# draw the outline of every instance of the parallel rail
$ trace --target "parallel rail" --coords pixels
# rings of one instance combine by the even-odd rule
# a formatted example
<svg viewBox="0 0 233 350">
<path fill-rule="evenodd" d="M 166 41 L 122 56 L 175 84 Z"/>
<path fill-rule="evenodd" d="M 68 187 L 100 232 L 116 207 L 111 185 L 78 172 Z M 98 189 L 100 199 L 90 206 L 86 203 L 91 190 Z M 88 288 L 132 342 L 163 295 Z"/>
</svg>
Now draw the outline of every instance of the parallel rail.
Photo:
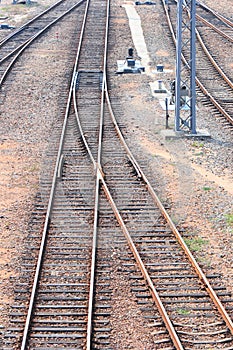
<svg viewBox="0 0 233 350">
<path fill-rule="evenodd" d="M 143 299 L 146 306 L 140 310 L 153 321 L 154 334 L 152 341 L 156 349 L 207 349 L 214 345 L 224 349 L 233 347 L 233 323 L 224 305 L 231 307 L 232 301 L 222 285 L 221 276 L 215 275 L 206 277 L 200 268 L 155 192 L 140 166 L 125 142 L 114 114 L 108 91 L 106 69 L 107 55 L 109 12 L 110 3 L 97 0 L 88 0 L 86 6 L 69 93 L 47 210 L 42 236 L 24 328 L 18 332 L 22 334 L 21 350 L 33 348 L 45 349 L 52 348 L 107 349 L 114 348 L 110 328 L 106 326 L 113 315 L 114 290 L 111 284 L 110 276 L 115 276 L 111 268 L 112 261 L 111 256 L 115 251 L 117 245 L 121 244 L 122 258 L 127 253 L 130 257 L 130 264 L 122 264 L 122 270 L 131 269 L 132 288 L 138 300 Z M 119 241 L 119 227 L 125 235 L 123 241 L 115 243 L 112 239 L 116 235 Z M 182 311 L 188 311 L 189 323 Z M 215 281 L 211 287 L 210 280 Z"/>
<path fill-rule="evenodd" d="M 63 0 L 59 1 L 52 6 L 41 14 L 38 15 L 22 26 L 10 35 L 0 42 L 0 53 L 1 57 L 0 62 L 0 88 L 5 80 L 15 63 L 26 49 L 54 25 L 68 15 L 78 7 L 85 2 L 84 0 L 76 1 L 71 1 Z"/>
<path fill-rule="evenodd" d="M 206 10 L 210 13 L 212 13 L 215 17 L 219 18 L 221 22 L 225 23 L 227 26 L 232 27 L 233 27 L 233 22 L 229 19 L 222 15 L 218 13 L 206 5 L 202 3 L 198 3 L 199 7 L 201 7 Z"/>
</svg>

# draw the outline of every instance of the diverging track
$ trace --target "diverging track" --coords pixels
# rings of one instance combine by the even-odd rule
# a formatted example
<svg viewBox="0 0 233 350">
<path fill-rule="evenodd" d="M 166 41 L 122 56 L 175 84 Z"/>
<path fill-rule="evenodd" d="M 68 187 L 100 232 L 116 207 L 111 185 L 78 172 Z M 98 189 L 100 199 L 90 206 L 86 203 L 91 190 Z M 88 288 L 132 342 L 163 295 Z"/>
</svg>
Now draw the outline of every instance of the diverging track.
<svg viewBox="0 0 233 350">
<path fill-rule="evenodd" d="M 42 13 L 35 17 L 1 41 L 0 42 L 0 53 L 1 57 L 0 62 L 0 88 L 5 80 L 15 63 L 25 50 L 29 48 L 30 45 L 43 35 L 57 23 L 70 14 L 76 9 L 79 8 L 80 15 L 82 16 L 85 1 L 83 0 L 78 1 L 66 0 L 60 0 Z"/>
<path fill-rule="evenodd" d="M 130 348 L 126 333 L 125 341 L 116 336 L 122 326 L 119 316 L 119 300 L 126 300 L 126 291 L 122 287 L 126 278 L 132 289 L 127 298 L 136 298 L 146 329 L 150 327 L 150 343 L 141 344 L 146 348 L 155 349 L 205 349 L 214 348 L 233 349 L 233 324 L 226 309 L 232 310 L 232 302 L 221 283 L 221 276 L 215 275 L 205 276 L 196 262 L 131 152 L 125 143 L 112 111 L 107 89 L 106 66 L 109 11 L 109 3 L 98 0 L 90 0 L 87 4 L 66 110 L 47 211 L 35 273 L 33 280 L 27 282 L 33 286 L 25 293 L 30 299 L 26 309 L 22 308 L 17 336 L 13 331 L 5 336 L 5 348 L 31 349 L 105 349 Z"/>
</svg>

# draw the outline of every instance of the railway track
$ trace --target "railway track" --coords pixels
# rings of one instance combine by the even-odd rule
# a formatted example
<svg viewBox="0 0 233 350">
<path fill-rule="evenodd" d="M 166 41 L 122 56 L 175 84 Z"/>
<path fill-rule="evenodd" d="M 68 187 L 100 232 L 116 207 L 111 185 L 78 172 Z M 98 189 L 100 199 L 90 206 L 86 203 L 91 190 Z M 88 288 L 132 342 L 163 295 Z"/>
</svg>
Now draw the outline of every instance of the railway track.
<svg viewBox="0 0 233 350">
<path fill-rule="evenodd" d="M 208 102 L 203 100 L 204 103 L 215 107 L 218 116 L 221 115 L 225 119 L 227 127 L 228 126 L 233 124 L 233 113 L 232 106 L 233 92 L 232 71 L 228 59 L 229 51 L 232 47 L 232 27 L 224 21 L 224 19 L 207 9 L 203 6 L 197 6 L 197 26 L 196 33 L 197 37 L 196 50 L 196 81 L 198 86 L 204 95 L 208 98 Z M 169 6 L 170 11 L 169 12 L 167 6 L 163 0 L 163 4 L 169 25 L 174 44 L 176 35 L 175 32 L 176 24 L 176 1 L 171 2 Z M 189 70 L 189 61 L 188 52 L 183 51 L 183 62 Z"/>
<path fill-rule="evenodd" d="M 75 10 L 81 6 L 79 10 L 81 15 L 85 5 L 83 0 L 78 1 L 66 0 L 60 0 L 46 10 L 42 13 L 32 19 L 5 38 L 0 41 L 0 87 L 2 85 L 13 66 L 25 49 L 29 47 L 30 45 L 47 31 L 54 25 Z"/>
<path fill-rule="evenodd" d="M 203 5 L 200 4 L 197 8 L 197 22 L 198 32 L 201 38 L 204 42 L 207 49 L 211 53 L 213 53 L 213 57 L 219 67 L 221 68 L 220 73 L 228 84 L 231 89 L 233 89 L 232 77 L 233 77 L 232 71 L 229 60 L 229 54 L 230 56 L 232 51 L 233 37 L 233 23 L 222 16 L 220 16 L 207 7 L 207 8 Z"/>
<path fill-rule="evenodd" d="M 233 327 L 230 314 L 233 304 L 221 281 L 221 276 L 210 274 L 204 275 L 137 162 L 125 143 L 112 110 L 107 88 L 106 63 L 109 4 L 96 0 L 91 0 L 87 3 L 85 21 L 81 31 L 79 44 L 56 162 L 39 252 L 36 243 L 25 261 L 25 271 L 18 285 L 18 302 L 12 315 L 12 327 L 5 335 L 4 349 L 63 349 L 117 349 L 116 340 L 122 349 L 126 345 L 120 342 L 118 334 L 122 324 L 127 325 L 127 321 L 119 317 L 119 308 L 126 305 L 126 299 L 136 298 L 145 329 L 150 327 L 150 349 L 233 349 Z M 37 264 L 34 259 L 37 251 L 38 255 Z M 127 284 L 131 291 L 123 289 Z M 127 348 L 135 348 L 133 343 Z M 130 319 L 129 324 L 135 321 Z"/>
<path fill-rule="evenodd" d="M 207 16 L 211 15 L 212 18 L 214 18 L 215 23 L 217 18 L 219 20 L 218 25 L 219 23 L 221 27 L 224 22 L 224 27 L 222 28 L 226 29 L 226 25 L 228 28 L 232 28 L 233 26 L 233 22 L 224 16 L 218 13 L 209 7 L 204 4 L 199 2 L 198 4 L 198 8 L 204 9 L 207 14 Z M 231 30 L 230 33 L 231 34 L 232 34 Z"/>
</svg>

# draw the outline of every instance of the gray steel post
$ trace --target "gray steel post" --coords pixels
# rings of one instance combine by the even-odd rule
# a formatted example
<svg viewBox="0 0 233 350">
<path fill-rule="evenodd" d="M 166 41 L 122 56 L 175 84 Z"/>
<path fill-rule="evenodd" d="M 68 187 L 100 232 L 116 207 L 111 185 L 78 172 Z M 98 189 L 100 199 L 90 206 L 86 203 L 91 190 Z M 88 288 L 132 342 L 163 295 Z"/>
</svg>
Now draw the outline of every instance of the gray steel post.
<svg viewBox="0 0 233 350">
<path fill-rule="evenodd" d="M 195 80 L 196 76 L 196 0 L 191 0 L 191 52 L 190 56 L 191 66 L 191 76 L 190 87 L 191 107 L 191 130 L 192 134 L 196 134 L 196 84 Z"/>
<path fill-rule="evenodd" d="M 175 131 L 181 131 L 181 129 L 186 129 L 193 134 L 196 134 L 196 84 L 195 80 L 196 76 L 196 48 L 195 44 L 196 40 L 196 0 L 177 0 L 177 15 L 176 48 L 176 73 L 175 96 Z M 189 69 L 188 82 L 187 79 L 187 73 L 182 77 L 183 70 L 182 65 L 182 49 L 185 48 L 188 53 L 189 57 L 185 59 L 188 61 Z M 186 9 L 190 12 L 190 19 L 187 18 L 186 14 L 182 15 Z M 187 88 L 187 96 L 182 89 L 183 86 Z M 181 115 L 181 108 L 184 107 L 183 109 Z M 180 95 L 182 90 L 182 96 Z M 182 101 L 183 106 L 181 105 Z"/>
<path fill-rule="evenodd" d="M 176 74 L 175 95 L 175 131 L 180 131 L 180 96 L 181 76 L 181 62 L 182 42 L 182 8 L 183 0 L 178 0 L 177 3 L 177 34 L 176 41 L 177 39 L 176 48 Z"/>
</svg>

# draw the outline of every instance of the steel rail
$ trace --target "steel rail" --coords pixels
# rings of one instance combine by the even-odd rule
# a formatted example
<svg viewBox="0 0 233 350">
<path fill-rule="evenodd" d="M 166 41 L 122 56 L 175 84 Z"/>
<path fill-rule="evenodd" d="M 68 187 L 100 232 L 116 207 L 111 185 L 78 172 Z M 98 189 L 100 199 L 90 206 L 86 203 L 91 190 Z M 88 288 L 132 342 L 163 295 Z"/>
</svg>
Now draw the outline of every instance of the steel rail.
<svg viewBox="0 0 233 350">
<path fill-rule="evenodd" d="M 228 25 L 228 26 L 233 27 L 233 22 L 225 17 L 225 16 L 222 15 L 213 10 L 206 5 L 202 3 L 199 3 L 198 5 L 203 8 L 210 12 L 218 18 L 223 22 Z"/>
<path fill-rule="evenodd" d="M 229 122 L 232 126 L 233 124 L 233 117 L 231 117 L 231 115 L 225 111 L 225 110 L 217 101 L 211 94 L 204 86 L 198 78 L 196 78 L 196 81 L 198 85 L 204 94 L 205 95 L 206 95 L 217 109 Z"/>
<path fill-rule="evenodd" d="M 94 291 L 95 280 L 96 262 L 97 239 L 98 235 L 98 226 L 99 198 L 100 184 L 99 171 L 96 171 L 97 165 L 84 135 L 81 124 L 78 114 L 78 108 L 76 98 L 76 83 L 79 72 L 76 72 L 73 89 L 73 102 L 75 113 L 76 119 L 81 135 L 83 141 L 92 162 L 96 173 L 95 192 L 94 218 L 93 227 L 92 250 L 91 262 L 89 290 L 88 307 L 87 324 L 86 339 L 86 350 L 91 350 L 92 346 L 92 335 L 93 313 Z M 98 162 L 100 162 L 101 154 L 102 135 L 103 123 L 103 117 L 104 109 L 103 111 L 104 99 L 104 86 L 102 86 L 101 99 L 100 127 L 99 133 L 98 150 Z M 88 0 L 85 13 L 84 18 L 79 44 L 77 57 L 79 58 L 83 41 L 85 26 L 90 0 Z"/>
<path fill-rule="evenodd" d="M 19 50 L 25 46 L 25 44 L 29 42 L 31 38 L 29 39 L 28 40 L 24 42 L 20 45 L 5 56 L 2 59 L 1 57 L 0 64 L 1 65 L 3 63 L 13 55 L 16 54 Z"/>
<path fill-rule="evenodd" d="M 52 5 L 47 9 L 36 16 L 34 17 L 30 20 L 24 24 L 19 28 L 13 32 L 8 36 L 0 41 L 0 47 L 4 45 L 6 42 L 19 33 L 23 30 L 30 24 L 37 20 L 38 18 L 42 17 L 42 16 L 58 6 L 63 2 L 66 0 L 59 0 L 59 1 Z"/>
<path fill-rule="evenodd" d="M 196 30 L 196 34 L 199 42 L 203 50 L 212 64 L 225 81 L 229 86 L 232 90 L 233 88 L 233 82 L 230 80 L 217 63 L 212 56 L 204 43 L 197 29 Z M 211 101 L 215 106 L 225 117 L 233 126 L 233 119 L 218 102 L 208 91 L 201 82 L 199 78 L 196 77 L 196 81 L 199 86 L 204 93 L 209 97 Z M 186 62 L 186 64 L 189 68 L 189 65 L 185 58 L 184 59 Z M 190 18 L 190 13 L 187 9 L 189 18 Z"/>
<path fill-rule="evenodd" d="M 89 156 L 94 166 L 94 170 L 96 170 L 96 162 L 92 154 L 89 146 L 87 141 L 86 140 L 82 127 L 79 116 L 77 103 L 77 99 L 75 93 L 76 95 L 76 86 L 79 73 L 80 72 L 76 72 L 73 88 L 73 102 L 75 114 L 76 120 L 78 125 L 82 140 Z"/>
<path fill-rule="evenodd" d="M 49 226 L 50 216 L 56 184 L 56 180 L 61 157 L 67 120 L 71 103 L 71 99 L 72 93 L 74 96 L 74 88 L 76 84 L 77 74 L 77 56 L 76 58 L 76 62 L 71 84 L 69 95 L 63 127 L 59 148 L 53 180 L 53 183 L 50 195 L 48 211 L 47 210 L 46 218 L 47 226 L 44 226 L 43 237 L 42 242 L 45 247 L 47 233 Z M 168 328 L 170 336 L 173 334 L 172 338 L 176 349 L 183 349 L 182 345 L 169 318 L 166 318 L 166 311 L 163 306 L 155 289 L 153 283 L 150 278 L 141 260 L 140 256 L 137 255 L 137 250 L 134 250 L 135 247 L 130 236 L 129 235 L 128 241 L 132 251 L 134 251 L 134 255 L 140 266 L 142 272 L 145 278 L 147 279 L 149 287 L 152 291 L 154 293 L 155 301 L 160 311 L 164 315 L 165 323 Z M 99 163 L 96 168 L 96 182 L 99 184 L 101 180 L 102 185 L 103 184 L 104 191 L 107 197 L 111 204 L 111 206 L 121 225 L 124 230 L 125 235 L 127 236 L 127 230 L 125 225 L 113 201 L 110 193 L 104 180 L 102 171 L 100 163 L 101 159 L 101 152 L 99 152 L 98 159 Z M 142 172 L 130 152 L 129 156 L 132 161 L 136 165 L 137 171 L 143 178 L 145 182 L 146 182 Z M 109 101 L 106 82 L 106 76 L 104 76 L 104 81 L 102 89 L 102 92 L 105 91 L 105 98 Z M 39 249 L 42 254 L 39 254 L 40 262 L 40 268 L 37 264 L 37 275 L 39 279 L 39 276 L 42 262 L 43 254 L 43 250 Z M 96 184 L 96 201 L 95 207 L 98 208 L 99 188 Z M 27 327 L 27 334 L 29 329 L 31 317 L 30 315 L 28 323 L 26 321 Z M 33 284 L 33 289 L 35 292 L 38 282 L 38 278 L 36 283 L 34 278 L 35 289 Z M 97 229 L 97 221 L 98 217 L 95 215 L 95 220 L 94 231 L 96 226 Z M 30 304 L 31 312 L 33 308 L 34 299 Z M 26 339 L 23 347 L 21 347 L 21 350 L 24 350 L 26 345 Z M 95 262 L 95 257 L 92 257 L 92 261 Z M 93 238 L 93 246 L 95 245 L 94 240 Z M 87 345 L 87 349 L 91 349 Z M 96 214 L 97 216 L 97 210 L 95 209 Z M 148 189 L 150 189 L 148 182 Z M 104 107 L 100 108 L 103 110 Z M 153 189 L 151 188 L 151 189 L 153 193 Z M 91 331 L 89 333 L 91 336 Z M 90 299 L 93 301 L 93 298 Z M 150 281 L 152 284 L 151 286 Z M 34 296 L 35 299 L 35 293 Z"/>
<path fill-rule="evenodd" d="M 159 199 L 154 190 L 147 179 L 143 175 L 143 178 L 146 183 L 154 201 L 159 207 L 163 215 L 170 227 L 175 236 L 180 244 L 188 259 L 192 265 L 198 276 L 200 281 L 204 287 L 214 303 L 229 329 L 233 336 L 233 323 L 231 319 L 220 300 L 210 284 L 208 280 L 198 264 L 196 260 L 187 246 L 183 239 L 181 235 L 174 224 L 166 210 L 163 206 Z"/>
<path fill-rule="evenodd" d="M 148 273 L 145 266 L 142 261 L 123 220 L 115 204 L 108 188 L 104 179 L 104 175 L 101 166 L 95 162 L 87 142 L 84 135 L 80 121 L 79 120 L 80 131 L 83 136 L 85 145 L 87 145 L 88 153 L 93 161 L 93 165 L 96 172 L 96 181 L 101 182 L 106 196 L 109 202 L 117 220 L 126 238 L 130 248 L 149 287 L 153 299 L 156 304 L 165 324 L 170 335 L 174 345 L 177 350 L 184 350 L 184 349 L 175 330 L 171 321 L 163 305 L 160 298 Z M 88 333 L 87 341 L 86 350 L 91 350 L 92 316 L 93 287 L 91 287 L 89 302 L 88 322 L 88 326 L 87 335 Z M 94 285 L 95 256 L 94 252 L 96 249 L 96 236 L 95 239 L 93 237 L 92 255 L 92 259 L 91 276 L 93 276 L 91 280 Z M 124 144 L 127 149 L 127 153 L 130 160 L 134 165 L 137 172 L 140 173 L 140 168 L 137 169 L 138 166 L 134 160 L 131 152 L 125 142 Z M 109 102 L 109 97 L 106 89 L 105 91 L 106 98 Z M 116 129 L 119 128 L 115 120 L 114 124 Z M 123 134 L 119 133 L 120 138 L 124 140 L 122 135 Z M 98 195 L 96 192 L 96 197 Z"/>
<path fill-rule="evenodd" d="M 35 17 L 33 18 L 22 26 L 16 31 L 11 34 L 0 42 L 0 48 L 8 41 L 13 37 L 22 31 L 30 24 L 34 22 L 45 14 L 52 10 L 58 6 L 62 3 L 66 1 L 64 0 L 59 0 L 58 2 L 51 6 L 47 9 Z M 28 39 L 13 50 L 10 53 L 4 57 L 0 59 L 0 65 L 6 60 L 17 52 L 28 42 L 29 42 L 32 37 L 31 35 L 31 38 Z M 34 35 L 36 35 L 35 33 Z"/>
<path fill-rule="evenodd" d="M 203 50 L 212 64 L 228 85 L 233 89 L 233 83 L 227 76 L 223 71 L 221 68 L 214 59 L 207 48 L 203 41 L 199 32 L 197 28 L 196 27 L 196 32 L 197 38 Z M 203 19 L 205 22 L 209 24 L 209 26 L 213 27 L 217 29 L 216 31 L 220 32 L 219 31 L 217 28 L 207 21 Z M 186 9 L 189 19 L 191 18 L 190 12 L 186 6 L 185 10 Z M 185 63 L 188 67 L 190 70 L 190 67 L 187 61 L 184 56 Z M 175 43 L 176 45 L 176 39 L 175 34 L 174 32 Z M 229 37 L 229 38 L 233 43 L 233 39 Z M 172 29 L 173 31 L 173 27 L 171 26 Z M 198 16 L 199 17 L 197 14 L 196 17 Z M 167 13 L 169 16 L 168 12 Z"/>
<path fill-rule="evenodd" d="M 0 81 L 0 89 L 7 76 L 8 75 L 14 64 L 19 57 L 23 53 L 25 49 L 29 47 L 29 45 L 42 35 L 45 32 L 53 25 L 57 23 L 60 20 L 71 12 L 77 7 L 81 5 L 82 3 L 86 1 L 87 0 L 80 0 L 79 2 L 74 5 L 68 10 L 60 16 L 54 20 L 50 23 L 44 28 L 37 33 L 28 40 L 26 42 L 20 50 L 15 56 L 12 60 L 11 62 L 6 69 Z"/>
<path fill-rule="evenodd" d="M 108 105 L 110 114 L 116 130 L 123 145 L 127 153 L 129 152 L 129 157 L 133 160 L 132 165 L 136 165 L 135 170 L 140 172 L 141 176 L 147 187 L 149 192 L 151 195 L 154 202 L 159 208 L 161 212 L 175 236 L 180 245 L 191 264 L 196 272 L 198 276 L 200 281 L 205 288 L 218 310 L 220 314 L 226 323 L 232 335 L 233 335 L 233 323 L 230 317 L 213 289 L 210 284 L 208 280 L 196 261 L 194 257 L 184 241 L 181 235 L 174 224 L 166 210 L 156 194 L 149 181 L 129 149 L 126 143 L 115 118 L 111 105 L 107 90 L 106 91 L 106 98 Z"/>
<path fill-rule="evenodd" d="M 102 141 L 103 133 L 104 111 L 105 88 L 106 78 L 107 47 L 108 43 L 109 17 L 110 2 L 109 0 L 107 2 L 106 21 L 105 32 L 104 51 L 103 74 L 103 82 L 101 90 L 101 101 L 100 116 L 99 129 L 98 144 L 98 148 L 97 163 L 92 154 L 89 146 L 86 140 L 78 114 L 78 109 L 75 92 L 76 90 L 76 83 L 79 72 L 76 73 L 76 77 L 74 82 L 73 93 L 73 100 L 76 119 L 78 124 L 82 139 L 92 162 L 96 173 L 95 196 L 94 219 L 93 228 L 92 251 L 91 263 L 90 278 L 90 284 L 89 295 L 88 308 L 87 327 L 86 346 L 86 350 L 92 350 L 92 339 L 93 311 L 94 293 L 96 262 L 97 239 L 98 235 L 98 221 L 99 203 L 100 181 L 101 177 L 103 177 L 103 173 L 101 167 Z M 84 30 L 81 36 L 79 48 L 79 53 L 81 49 L 81 44 L 83 40 Z"/>
<path fill-rule="evenodd" d="M 233 42 L 233 38 L 232 38 L 221 30 L 216 27 L 216 26 L 212 24 L 208 21 L 202 17 L 200 15 L 196 14 L 196 18 L 200 21 L 204 23 L 205 25 L 209 27 L 222 36 L 228 40 L 228 41 Z"/>
<path fill-rule="evenodd" d="M 75 92 L 76 92 L 76 88 L 77 80 L 79 73 L 77 70 L 81 49 L 82 46 L 86 20 L 89 6 L 90 1 L 88 0 L 87 3 L 84 15 L 84 18 L 80 34 L 80 38 L 78 46 L 76 63 L 75 66 L 75 74 L 73 88 L 73 102 L 75 113 L 76 120 L 81 134 L 81 137 L 89 155 L 92 162 L 94 166 L 94 169 L 96 169 L 96 163 L 93 156 L 92 155 L 91 151 L 84 135 L 79 117 L 78 112 L 77 102 Z"/>
<path fill-rule="evenodd" d="M 162 317 L 171 338 L 174 345 L 177 350 L 185 350 L 170 319 L 156 290 L 154 285 L 140 256 L 135 245 L 125 224 L 119 212 L 103 177 L 98 168 L 99 177 L 101 180 L 105 194 L 109 202 L 117 220 L 127 240 L 128 244 L 143 275 L 148 285 L 153 299 Z"/>
<path fill-rule="evenodd" d="M 223 71 L 219 65 L 217 63 L 210 53 L 203 41 L 199 32 L 197 28 L 196 31 L 197 38 L 203 50 L 209 59 L 212 64 L 216 69 L 218 72 L 222 77 L 227 84 L 233 89 L 233 83 L 227 76 Z M 189 19 L 191 18 L 190 11 L 186 8 L 188 15 Z M 207 23 L 209 23 L 208 20 Z M 233 38 L 232 41 L 233 43 Z"/>
<path fill-rule="evenodd" d="M 114 125 L 118 135 L 136 171 L 140 173 L 140 175 L 146 184 L 149 192 L 153 198 L 154 202 L 159 208 L 186 255 L 197 274 L 201 282 L 204 286 L 223 318 L 231 332 L 233 335 L 233 325 L 231 320 L 216 294 L 210 285 L 207 279 L 194 258 L 184 241 L 156 194 L 142 170 L 133 156 L 126 143 L 117 123 L 111 107 L 110 101 L 107 88 L 105 89 L 106 99 L 112 119 Z M 96 170 L 97 172 L 97 178 L 102 182 L 104 191 L 116 217 L 124 233 L 130 247 L 143 275 L 147 282 L 153 298 L 166 325 L 172 340 L 177 350 L 178 349 L 183 349 L 183 347 L 170 320 L 157 292 L 140 257 L 121 216 L 111 196 L 111 194 L 107 186 L 102 173 L 102 169 L 97 166 Z"/>
<path fill-rule="evenodd" d="M 153 298 L 168 329 L 169 333 L 174 344 L 177 349 L 183 349 L 182 345 L 170 320 L 165 310 L 150 278 L 142 262 L 140 257 L 135 249 L 136 249 L 127 229 L 115 205 L 103 177 L 102 169 L 100 164 L 95 164 L 93 156 L 91 158 L 93 162 L 96 172 L 97 181 L 101 181 L 103 185 L 105 193 L 108 199 L 120 225 L 122 228 L 130 246 L 143 274 L 146 279 L 151 291 L 153 295 Z M 164 208 L 162 204 L 159 200 L 154 191 L 150 185 L 149 182 L 141 170 L 128 147 L 125 142 L 118 125 L 115 119 L 111 106 L 107 88 L 107 83 L 104 77 L 104 87 L 106 84 L 105 93 L 106 99 L 113 122 L 116 129 L 119 137 L 123 144 L 127 152 L 128 156 L 137 172 L 143 179 L 146 184 L 151 195 L 154 201 L 159 207 L 171 227 L 173 232 L 175 225 L 171 222 L 173 221 L 169 222 L 169 217 Z M 200 279 L 203 285 L 208 287 L 208 291 L 212 291 L 211 287 L 207 284 L 210 282 L 206 281 L 204 274 L 200 275 L 199 266 L 194 262 L 195 260 L 183 240 L 179 233 L 175 227 L 176 238 L 177 236 L 178 241 L 188 257 L 192 261 L 192 265 L 197 266 L 195 271 L 198 270 Z M 87 148 L 89 155 L 92 155 L 88 145 L 83 132 L 81 131 L 82 137 Z M 218 301 L 218 307 L 221 303 L 215 293 L 214 295 Z M 231 325 L 229 319 L 226 324 Z M 89 340 L 91 335 L 91 329 L 89 333 Z M 79 125 L 82 129 L 81 124 L 79 121 Z M 220 310 L 224 313 L 224 311 Z"/>
<path fill-rule="evenodd" d="M 108 0 L 107 13 L 107 18 L 105 40 L 105 47 L 103 77 L 103 82 L 101 96 L 101 108 L 100 127 L 98 149 L 98 158 L 96 163 L 95 161 L 85 137 L 80 120 L 79 121 L 77 104 L 75 94 L 75 87 L 78 74 L 76 76 L 73 91 L 73 96 L 76 118 L 80 131 L 82 139 L 96 171 L 96 183 L 95 204 L 94 227 L 92 249 L 92 257 L 91 270 L 90 285 L 88 309 L 87 337 L 86 350 L 91 350 L 92 323 L 93 311 L 94 282 L 95 272 L 97 240 L 97 228 L 98 210 L 99 198 L 100 180 L 103 186 L 105 194 L 122 229 L 125 235 L 131 250 L 138 264 L 143 275 L 149 286 L 154 302 L 155 302 L 162 317 L 169 333 L 176 349 L 179 350 L 184 350 L 179 338 L 165 309 L 150 277 L 130 236 L 130 235 L 116 206 L 109 191 L 104 179 L 104 176 L 101 164 L 102 140 L 102 135 L 104 112 L 104 103 L 105 97 L 109 103 L 109 96 L 107 90 L 107 79 L 106 74 L 107 56 L 109 16 L 110 4 Z M 127 149 L 127 154 L 132 163 L 133 161 L 133 157 L 129 149 Z M 141 176 L 139 168 L 137 172 L 139 177 Z M 137 170 L 137 168 L 135 161 L 134 165 Z M 117 124 L 115 124 L 115 128 L 118 128 Z"/>
<path fill-rule="evenodd" d="M 196 77 L 195 79 L 197 84 L 201 90 L 210 100 L 220 113 L 233 125 L 233 117 L 228 113 L 225 110 L 217 101 L 211 94 L 208 90 L 208 89 L 204 87 L 199 78 Z M 161 0 L 163 4 L 168 24 L 172 37 L 175 46 L 176 48 L 176 37 L 174 31 L 166 5 L 164 0 Z M 182 55 L 182 59 L 185 65 L 189 70 L 190 68 L 190 67 L 188 63 L 183 54 Z M 226 77 L 227 78 L 226 83 L 228 80 L 231 88 L 232 82 Z M 223 74 L 219 73 L 223 76 L 225 76 L 225 74 L 221 69 L 222 73 Z M 206 48 L 207 52 L 209 51 Z M 218 64 L 214 61 L 216 64 L 217 65 Z"/>
<path fill-rule="evenodd" d="M 98 226 L 98 221 L 99 203 L 100 181 L 100 172 L 96 171 L 95 195 L 94 217 L 93 229 L 92 250 L 91 264 L 90 277 L 90 284 L 89 295 L 88 308 L 87 325 L 86 346 L 86 350 L 91 350 L 92 348 L 92 336 L 93 314 L 94 292 L 95 281 L 96 263 L 96 254 L 97 248 Z"/>
<path fill-rule="evenodd" d="M 64 142 L 64 138 L 66 130 L 69 113 L 72 99 L 72 93 L 73 85 L 75 80 L 77 64 L 77 56 L 76 59 L 73 72 L 71 81 L 69 93 L 67 101 L 66 109 L 64 118 L 62 130 L 60 138 L 59 147 L 54 171 L 53 175 L 52 184 L 50 192 L 48 205 L 43 229 L 40 247 L 37 262 L 31 294 L 30 300 L 28 308 L 27 316 L 24 328 L 22 340 L 21 345 L 21 350 L 25 350 L 27 345 L 27 340 L 31 321 L 36 294 L 43 260 L 44 251 L 46 244 L 47 235 L 51 219 L 51 214 L 54 197 L 58 176 L 59 168 L 62 152 Z"/>
</svg>

